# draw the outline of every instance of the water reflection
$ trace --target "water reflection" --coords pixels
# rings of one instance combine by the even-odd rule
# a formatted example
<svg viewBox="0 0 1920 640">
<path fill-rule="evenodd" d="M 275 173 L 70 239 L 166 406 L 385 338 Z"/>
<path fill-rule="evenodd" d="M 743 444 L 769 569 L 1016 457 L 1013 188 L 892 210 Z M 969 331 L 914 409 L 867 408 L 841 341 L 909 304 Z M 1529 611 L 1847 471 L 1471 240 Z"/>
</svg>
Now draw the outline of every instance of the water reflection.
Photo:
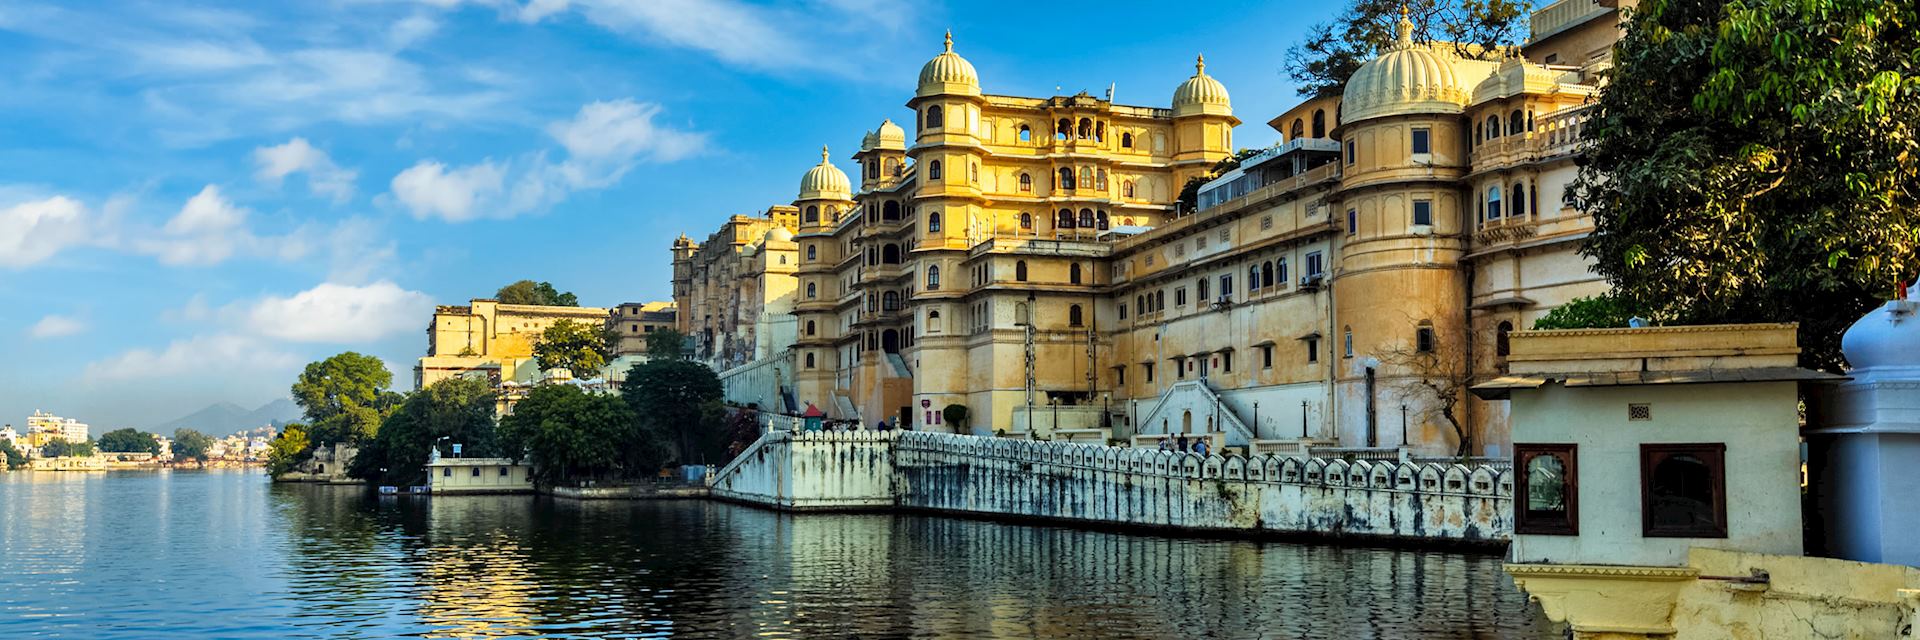
<svg viewBox="0 0 1920 640">
<path fill-rule="evenodd" d="M 937 518 L 874 515 L 792 516 L 706 502 L 574 502 L 507 496 L 381 499 L 347 487 L 269 486 L 255 476 L 212 473 L 61 479 L 0 477 L 0 637 L 18 632 L 59 637 L 395 637 L 917 637 L 1164 638 L 1168 637 L 1553 638 L 1490 556 L 1147 537 Z M 106 555 L 104 540 L 138 539 L 162 552 Z"/>
</svg>

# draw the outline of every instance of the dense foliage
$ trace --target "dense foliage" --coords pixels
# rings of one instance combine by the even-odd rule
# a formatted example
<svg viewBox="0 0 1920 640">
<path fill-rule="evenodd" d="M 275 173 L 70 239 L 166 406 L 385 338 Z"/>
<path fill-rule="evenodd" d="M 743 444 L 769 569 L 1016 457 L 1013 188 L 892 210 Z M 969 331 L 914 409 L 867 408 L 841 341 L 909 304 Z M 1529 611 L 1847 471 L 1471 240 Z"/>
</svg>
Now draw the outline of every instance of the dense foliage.
<svg viewBox="0 0 1920 640">
<path fill-rule="evenodd" d="M 541 370 L 566 369 L 577 378 L 595 377 L 601 368 L 605 366 L 611 357 L 613 337 L 602 327 L 561 319 L 545 329 L 534 346 L 533 353 Z"/>
<path fill-rule="evenodd" d="M 22 467 L 28 464 L 26 456 L 15 447 L 13 441 L 9 440 L 5 441 L 0 441 L 0 456 L 4 456 L 4 462 L 9 469 Z"/>
<path fill-rule="evenodd" d="M 54 440 L 41 446 L 40 455 L 47 458 L 68 457 L 88 457 L 94 455 L 96 451 L 93 441 L 83 440 L 71 442 L 64 440 Z"/>
<path fill-rule="evenodd" d="M 173 436 L 172 453 L 175 461 L 195 460 L 203 463 L 209 458 L 210 450 L 214 443 L 214 439 L 207 435 L 195 430 L 187 428 L 176 429 Z"/>
<path fill-rule="evenodd" d="M 1626 327 L 1633 315 L 1616 296 L 1609 295 L 1576 298 L 1556 308 L 1534 322 L 1532 329 L 1557 329 L 1612 328 Z"/>
<path fill-rule="evenodd" d="M 499 303 L 512 304 L 553 306 L 578 306 L 577 297 L 571 292 L 560 293 L 548 282 L 536 282 L 529 280 L 521 280 L 502 287 L 496 293 L 495 298 Z"/>
<path fill-rule="evenodd" d="M 646 334 L 647 354 L 650 359 L 681 359 L 686 357 L 686 335 L 674 329 L 660 329 Z"/>
<path fill-rule="evenodd" d="M 309 425 L 308 435 L 313 444 L 356 443 L 373 436 L 383 419 L 400 400 L 400 395 L 387 390 L 392 381 L 392 375 L 378 358 L 353 352 L 344 352 L 321 361 L 308 364 L 291 389 L 295 402 L 303 408 Z"/>
<path fill-rule="evenodd" d="M 268 455 L 268 472 L 270 476 L 278 477 L 292 470 L 311 457 L 312 446 L 308 439 L 305 425 L 295 423 L 286 425 L 270 443 Z"/>
<path fill-rule="evenodd" d="M 132 428 L 122 428 L 105 433 L 98 438 L 97 447 L 102 452 L 144 452 L 158 455 L 161 451 L 161 447 L 156 437 L 152 434 L 139 431 Z"/>
<path fill-rule="evenodd" d="M 706 464 L 719 460 L 725 447 L 721 383 L 712 369 L 703 364 L 685 360 L 656 360 L 635 364 L 629 371 L 620 393 L 638 418 L 641 429 L 650 434 L 660 434 L 670 439 L 675 460 L 682 464 Z"/>
<path fill-rule="evenodd" d="M 1915 274 L 1920 165 L 1920 4 L 1873 0 L 1734 1 L 1718 0 L 1648 0 L 1640 5 L 1614 55 L 1614 70 L 1583 133 L 1590 146 L 1570 199 L 1595 217 L 1596 229 L 1584 248 L 1625 305 L 1663 323 L 1799 321 L 1803 364 L 1832 369 L 1840 364 L 1838 341 L 1845 328 Z"/>
<path fill-rule="evenodd" d="M 412 394 L 384 420 L 375 436 L 362 444 L 348 472 L 349 476 L 382 485 L 413 486 L 425 483 L 425 468 L 436 446 L 444 456 L 452 456 L 451 444 L 461 444 L 463 457 L 491 457 L 499 454 L 494 416 L 496 395 L 485 378 L 457 377 L 442 380 Z"/>
<path fill-rule="evenodd" d="M 657 438 L 643 437 L 640 427 L 626 403 L 612 395 L 589 394 L 574 385 L 551 384 L 538 386 L 515 405 L 514 412 L 501 420 L 499 430 L 500 447 L 511 457 L 529 459 L 534 479 L 541 484 L 576 484 L 586 481 L 640 477 L 654 473 L 665 459 Z"/>
<path fill-rule="evenodd" d="M 1288 75 L 1297 85 L 1298 94 L 1305 96 L 1339 95 L 1350 77 L 1362 64 L 1375 57 L 1395 42 L 1403 7 L 1414 26 L 1413 36 L 1416 42 L 1448 42 L 1453 52 L 1463 57 L 1487 60 L 1498 59 L 1501 47 L 1516 45 L 1525 34 L 1529 6 L 1521 0 L 1461 0 L 1457 3 L 1434 0 L 1355 0 L 1332 20 L 1311 26 L 1307 39 L 1288 49 L 1285 65 Z"/>
</svg>

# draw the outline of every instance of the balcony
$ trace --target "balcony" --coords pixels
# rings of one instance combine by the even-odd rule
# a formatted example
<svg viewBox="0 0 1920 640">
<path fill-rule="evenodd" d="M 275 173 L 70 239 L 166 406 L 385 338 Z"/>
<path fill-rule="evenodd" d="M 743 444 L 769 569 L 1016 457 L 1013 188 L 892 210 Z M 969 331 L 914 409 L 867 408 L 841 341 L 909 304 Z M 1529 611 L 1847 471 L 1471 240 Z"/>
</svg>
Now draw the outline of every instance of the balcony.
<svg viewBox="0 0 1920 640">
<path fill-rule="evenodd" d="M 1577 152 L 1585 119 L 1590 116 L 1594 105 L 1586 104 L 1553 112 L 1536 118 L 1534 130 L 1511 134 L 1490 140 L 1478 141 L 1471 152 L 1471 162 L 1475 173 L 1521 164 L 1545 160 Z"/>
<path fill-rule="evenodd" d="M 1475 244 L 1481 246 L 1526 240 L 1539 234 L 1539 223 L 1522 217 L 1508 217 L 1487 222 L 1475 233 L 1474 240 Z"/>
</svg>

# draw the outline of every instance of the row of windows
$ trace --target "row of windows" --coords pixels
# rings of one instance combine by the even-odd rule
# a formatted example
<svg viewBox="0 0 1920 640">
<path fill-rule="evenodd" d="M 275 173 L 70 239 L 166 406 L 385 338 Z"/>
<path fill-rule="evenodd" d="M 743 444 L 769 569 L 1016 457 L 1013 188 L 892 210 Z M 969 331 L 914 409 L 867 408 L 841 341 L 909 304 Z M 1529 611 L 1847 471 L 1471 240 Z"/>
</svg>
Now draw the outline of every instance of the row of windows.
<svg viewBox="0 0 1920 640">
<path fill-rule="evenodd" d="M 1086 139 L 1104 142 L 1107 131 L 1107 124 L 1087 118 L 1080 118 L 1076 124 L 1074 120 L 1067 118 L 1061 118 L 1055 123 L 1053 136 L 1055 140 Z M 924 114 L 924 128 L 928 130 L 944 129 L 946 124 L 944 108 L 938 104 L 928 106 Z M 1022 123 L 1017 130 L 1017 139 L 1021 142 L 1032 142 L 1035 136 L 1031 126 Z M 1123 148 L 1134 148 L 1135 142 L 1132 132 L 1122 132 L 1119 145 Z"/>
<path fill-rule="evenodd" d="M 1289 275 L 1286 257 L 1248 264 L 1247 280 L 1249 292 L 1285 286 Z M 1234 292 L 1234 274 L 1227 274 L 1214 277 L 1203 277 L 1196 279 L 1194 288 L 1196 304 L 1213 299 L 1211 285 L 1217 281 L 1220 300 L 1229 300 Z M 1165 310 L 1166 290 L 1136 294 L 1133 311 L 1137 316 Z M 1320 251 L 1306 253 L 1306 277 L 1312 278 L 1324 275 L 1324 257 Z M 1186 306 L 1186 287 L 1175 287 L 1175 307 Z M 1126 319 L 1127 307 L 1123 302 L 1119 307 L 1120 319 Z"/>
<path fill-rule="evenodd" d="M 1433 222 L 1433 208 L 1431 200 L 1422 199 L 1412 201 L 1410 224 L 1414 226 L 1431 226 Z M 1346 213 L 1346 234 L 1355 236 L 1359 230 L 1359 221 L 1357 208 L 1349 208 Z"/>
<path fill-rule="evenodd" d="M 1515 217 L 1526 215 L 1538 217 L 1538 195 L 1536 187 L 1532 198 L 1528 198 L 1528 188 L 1526 183 L 1516 182 L 1511 186 L 1512 202 L 1510 207 L 1504 206 L 1501 187 L 1497 185 L 1490 186 L 1480 204 L 1482 217 L 1488 221 L 1498 220 L 1504 216 Z"/>
<path fill-rule="evenodd" d="M 1646 443 L 1640 445 L 1641 537 L 1656 538 L 1728 538 L 1724 443 Z M 1574 444 L 1515 443 L 1515 534 L 1579 536 L 1579 499 L 1578 446 Z"/>
</svg>

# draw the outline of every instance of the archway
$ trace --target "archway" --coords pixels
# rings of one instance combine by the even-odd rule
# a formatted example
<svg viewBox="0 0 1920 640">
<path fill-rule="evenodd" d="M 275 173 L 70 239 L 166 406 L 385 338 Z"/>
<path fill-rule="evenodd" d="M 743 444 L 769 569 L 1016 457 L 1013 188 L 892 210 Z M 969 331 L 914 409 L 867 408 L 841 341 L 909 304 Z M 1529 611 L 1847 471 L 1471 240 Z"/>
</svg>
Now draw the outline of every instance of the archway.
<svg viewBox="0 0 1920 640">
<path fill-rule="evenodd" d="M 881 339 L 881 346 L 883 351 L 887 353 L 898 353 L 900 348 L 900 338 L 898 332 L 893 329 L 887 329 L 882 332 Z"/>
</svg>

